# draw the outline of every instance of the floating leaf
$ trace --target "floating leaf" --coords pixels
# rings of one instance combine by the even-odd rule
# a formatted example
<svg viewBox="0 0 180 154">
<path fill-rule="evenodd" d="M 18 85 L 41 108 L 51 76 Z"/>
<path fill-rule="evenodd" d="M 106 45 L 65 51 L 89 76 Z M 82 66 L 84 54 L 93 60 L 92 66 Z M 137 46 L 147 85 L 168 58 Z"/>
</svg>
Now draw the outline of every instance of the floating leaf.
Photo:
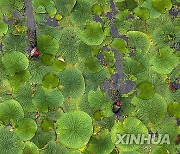
<svg viewBox="0 0 180 154">
<path fill-rule="evenodd" d="M 98 71 L 102 70 L 102 66 L 100 65 L 99 60 L 95 57 L 90 57 L 85 60 L 85 65 L 89 71 L 96 72 L 100 72 Z"/>
<path fill-rule="evenodd" d="M 8 52 L 18 51 L 22 52 L 26 52 L 28 47 L 27 41 L 27 37 L 26 39 L 25 35 L 17 35 L 7 34 L 6 36 L 5 34 L 5 38 L 4 36 L 2 41 L 3 47 L 3 51 Z"/>
<path fill-rule="evenodd" d="M 97 153 L 104 154 L 111 153 L 114 147 L 114 144 L 112 143 L 110 133 L 109 134 L 108 130 L 104 129 L 106 130 L 102 130 L 97 136 L 92 136 L 89 142 L 87 149 L 91 154 L 91 152 L 93 153 Z"/>
<path fill-rule="evenodd" d="M 44 0 L 44 5 L 48 14 L 49 14 L 51 18 L 55 16 L 57 11 L 56 8 L 55 4 L 53 0 Z"/>
<path fill-rule="evenodd" d="M 33 101 L 34 106 L 41 112 L 47 112 L 52 110 L 56 110 L 62 105 L 63 101 L 63 96 L 59 90 L 55 89 L 49 90 L 47 91 L 42 89 L 42 87 L 38 87 L 38 88 L 32 101 Z"/>
<path fill-rule="evenodd" d="M 152 69 L 156 72 L 160 74 L 169 74 L 177 65 L 178 67 L 179 59 L 179 58 L 174 55 L 173 52 L 174 52 L 170 47 L 166 46 L 162 48 L 159 51 L 159 53 L 155 53 L 151 58 L 151 61 L 150 62 L 152 66 Z"/>
<path fill-rule="evenodd" d="M 45 119 L 44 119 L 41 124 L 41 127 L 43 131 L 49 131 L 53 129 L 54 128 L 54 124 L 51 120 Z"/>
<path fill-rule="evenodd" d="M 68 152 L 67 148 L 62 145 L 58 142 L 52 141 L 51 140 L 43 151 L 43 154 L 64 154 Z"/>
<path fill-rule="evenodd" d="M 59 51 L 60 57 L 61 55 L 64 60 L 65 58 L 65 62 L 70 63 L 76 63 L 78 60 L 78 50 L 77 52 L 79 45 L 80 41 L 78 35 L 77 36 L 78 32 L 76 29 L 70 28 L 65 28 L 61 31 L 60 36 L 61 36 L 60 39 L 59 43 L 60 47 L 60 53 Z"/>
<path fill-rule="evenodd" d="M 127 31 L 128 41 L 128 45 L 130 48 L 134 48 L 138 50 L 143 50 L 141 51 L 147 52 L 149 50 L 150 46 L 150 42 L 146 34 L 142 32 L 138 31 L 129 31 L 128 33 Z"/>
<path fill-rule="evenodd" d="M 54 0 L 55 4 L 56 2 L 57 12 L 59 13 L 63 16 L 69 16 L 70 15 L 72 10 L 76 3 L 76 0 Z"/>
<path fill-rule="evenodd" d="M 37 128 L 36 122 L 33 120 L 29 118 L 25 118 L 21 120 L 16 123 L 15 128 L 15 132 L 20 139 L 23 140 L 29 140 L 35 135 Z"/>
<path fill-rule="evenodd" d="M 136 15 L 137 16 L 143 20 L 145 20 L 149 19 L 149 13 L 148 9 L 147 9 L 143 7 L 136 7 L 134 10 L 134 12 Z"/>
<path fill-rule="evenodd" d="M 57 128 L 58 138 L 61 143 L 66 146 L 70 148 L 73 148 L 78 149 L 86 145 L 88 142 L 93 132 L 92 121 L 91 117 L 86 113 L 82 111 L 74 111 L 70 112 L 63 114 L 57 122 Z"/>
<path fill-rule="evenodd" d="M 167 25 L 167 23 L 163 25 L 158 27 L 153 33 L 153 36 L 152 37 L 153 41 L 158 48 L 159 48 L 169 45 L 171 47 L 176 49 L 177 47 L 178 51 L 179 49 L 177 46 L 176 48 L 176 43 L 177 45 L 180 39 L 180 34 L 179 30 L 175 28 L 172 24 L 173 23 L 168 23 Z"/>
<path fill-rule="evenodd" d="M 146 81 L 141 83 L 136 87 L 137 89 L 137 93 L 138 91 L 137 96 L 138 97 L 142 99 L 149 99 L 154 96 L 155 90 L 153 85 L 149 82 Z"/>
<path fill-rule="evenodd" d="M 131 75 L 129 74 L 136 75 L 137 75 L 137 74 L 142 72 L 146 70 L 145 69 L 143 65 L 136 60 L 132 58 L 128 58 L 128 57 L 124 59 L 123 62 L 123 66 L 125 73 Z"/>
<path fill-rule="evenodd" d="M 29 70 L 32 76 L 32 78 L 30 80 L 32 83 L 41 84 L 43 79 L 46 74 L 51 73 L 53 72 L 52 68 L 48 66 L 46 66 L 41 63 L 37 61 L 30 61 L 30 63 Z"/>
<path fill-rule="evenodd" d="M 76 0 L 76 3 L 72 11 L 72 14 L 71 15 L 74 23 L 77 24 L 85 24 L 87 20 L 92 20 L 92 10 L 91 12 L 92 5 L 92 1 L 86 0 Z"/>
<path fill-rule="evenodd" d="M 40 52 L 49 54 L 56 55 L 57 51 L 58 53 L 59 46 L 58 41 L 54 38 L 48 35 L 40 35 L 37 39 L 37 48 Z"/>
<path fill-rule="evenodd" d="M 53 130 L 46 132 L 39 129 L 38 129 L 35 135 L 31 140 L 37 147 L 41 149 L 42 148 L 46 145 L 51 141 L 54 141 L 55 139 L 55 132 Z"/>
<path fill-rule="evenodd" d="M 52 65 L 55 70 L 59 72 L 60 72 L 66 69 L 67 64 L 66 63 L 66 62 L 60 60 L 56 60 L 56 59 L 53 61 L 53 65 Z"/>
<path fill-rule="evenodd" d="M 111 104 L 110 100 L 109 100 L 108 96 L 99 89 L 96 91 L 92 91 L 94 90 L 89 91 L 88 96 L 88 101 L 92 109 L 95 111 L 99 110 L 103 104 L 109 103 Z"/>
<path fill-rule="evenodd" d="M 153 149 L 151 153 L 152 154 L 169 154 L 169 151 L 165 148 L 162 146 L 156 146 L 154 147 L 153 148 Z"/>
<path fill-rule="evenodd" d="M 19 72 L 17 73 L 13 76 L 9 78 L 10 83 L 14 91 L 17 91 L 23 84 L 24 86 L 24 83 L 28 82 L 31 77 L 31 75 L 29 71 L 25 70 L 26 71 Z"/>
<path fill-rule="evenodd" d="M 3 154 L 15 154 L 22 153 L 22 151 L 24 147 L 23 142 L 19 140 L 19 139 L 13 132 L 9 132 L 11 131 L 7 128 L 0 128 L 0 153 Z"/>
<path fill-rule="evenodd" d="M 53 62 L 54 56 L 51 54 L 46 54 L 46 53 L 42 55 L 41 58 L 41 62 L 45 65 L 49 66 L 53 64 Z"/>
<path fill-rule="evenodd" d="M 82 95 L 85 89 L 85 86 L 84 79 L 80 71 L 76 69 L 70 68 L 68 69 L 67 69 L 63 71 L 59 74 L 60 85 L 63 87 L 62 92 L 64 97 L 66 98 L 70 97 L 75 98 L 80 98 Z"/>
<path fill-rule="evenodd" d="M 1 26 L 0 33 L 0 37 L 7 33 L 8 29 L 8 25 L 2 21 L 0 21 L 0 28 Z"/>
<path fill-rule="evenodd" d="M 135 113 L 143 122 L 147 124 L 149 123 L 158 124 L 162 122 L 164 120 L 166 112 L 167 112 L 167 106 L 166 101 L 161 95 L 157 94 L 155 94 L 152 98 L 147 100 L 143 100 L 139 99 L 136 97 L 133 98 L 131 103 L 136 106 L 136 113 Z"/>
<path fill-rule="evenodd" d="M 39 154 L 39 150 L 37 146 L 32 142 L 27 141 L 26 143 L 25 141 L 25 148 L 23 150 L 23 154 L 28 154 L 26 153 L 35 154 Z"/>
<path fill-rule="evenodd" d="M 32 103 L 32 89 L 31 85 L 27 83 L 28 84 L 26 84 L 22 87 L 21 88 L 17 93 L 16 100 L 17 98 L 17 100 L 20 104 L 25 112 L 35 112 L 35 109 Z"/>
<path fill-rule="evenodd" d="M 114 38 L 113 41 L 110 46 L 112 47 L 110 48 L 113 48 L 119 51 L 126 50 L 128 50 L 126 48 L 127 44 L 126 41 L 120 38 Z"/>
<path fill-rule="evenodd" d="M 122 135 L 132 134 L 136 136 L 136 138 L 138 134 L 144 134 L 147 138 L 148 132 L 148 130 L 146 126 L 138 119 L 134 117 L 127 117 L 129 118 L 125 118 L 123 122 L 119 122 L 115 123 L 111 131 L 111 138 L 113 142 L 114 143 L 115 143 L 119 150 L 126 152 L 130 151 L 134 151 L 140 148 L 143 144 L 136 144 L 134 143 L 130 144 L 123 144 L 121 143 L 117 144 L 118 138 L 117 134 Z M 127 141 L 128 136 L 125 136 L 123 140 L 124 142 L 124 143 L 128 142 Z"/>
<path fill-rule="evenodd" d="M 84 29 L 82 31 L 80 35 L 81 38 L 83 42 L 87 44 L 88 45 L 99 45 L 103 42 L 104 38 L 102 27 L 100 23 L 96 22 L 90 22 L 92 23 L 88 23 Z"/>
<path fill-rule="evenodd" d="M 59 82 L 59 79 L 55 74 L 49 73 L 45 75 L 42 82 L 42 86 L 49 89 L 57 87 Z"/>
<path fill-rule="evenodd" d="M 9 53 L 8 53 L 3 56 L 2 61 L 3 67 L 4 67 L 7 74 L 9 75 L 13 75 L 18 72 L 26 70 L 28 68 L 29 62 L 27 58 L 24 54 L 20 52 L 14 52 L 16 51 Z"/>
<path fill-rule="evenodd" d="M 180 104 L 176 102 L 172 102 L 174 103 L 169 104 L 168 109 L 168 113 L 171 115 L 175 116 L 176 118 L 180 118 L 180 111 L 179 113 L 180 109 Z"/>
<path fill-rule="evenodd" d="M 6 123 L 11 122 L 11 119 L 14 123 L 15 122 L 23 118 L 24 117 L 24 113 L 23 109 L 19 103 L 17 101 L 13 100 L 8 100 L 4 101 L 4 102 L 0 104 L 0 120 Z"/>
<path fill-rule="evenodd" d="M 164 13 L 167 11 L 165 10 L 170 10 L 172 6 L 172 4 L 171 0 L 152 0 L 152 6 L 153 6 L 155 10 L 159 11 L 160 13 Z"/>
</svg>

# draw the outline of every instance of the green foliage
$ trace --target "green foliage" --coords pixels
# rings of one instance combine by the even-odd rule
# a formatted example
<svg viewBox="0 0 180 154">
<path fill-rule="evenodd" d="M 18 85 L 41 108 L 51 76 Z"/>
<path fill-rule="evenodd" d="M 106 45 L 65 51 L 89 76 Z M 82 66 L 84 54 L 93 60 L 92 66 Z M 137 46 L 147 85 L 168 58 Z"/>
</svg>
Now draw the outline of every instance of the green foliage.
<svg viewBox="0 0 180 154">
<path fill-rule="evenodd" d="M 7 154 L 22 153 L 22 149 L 24 148 L 23 142 L 19 140 L 17 136 L 7 128 L 1 128 L 0 126 L 0 153 L 3 154 Z"/>
<path fill-rule="evenodd" d="M 129 31 L 128 33 L 127 31 L 128 41 L 128 46 L 131 48 L 135 48 L 135 50 L 142 50 L 144 52 L 148 52 L 148 51 L 150 47 L 150 42 L 147 35 L 146 34 L 139 31 Z"/>
<path fill-rule="evenodd" d="M 72 10 L 76 3 L 76 0 L 54 0 L 55 4 L 56 2 L 57 12 L 59 13 L 63 16 L 69 16 L 71 14 Z"/>
<path fill-rule="evenodd" d="M 62 93 L 65 99 L 66 98 L 70 97 L 73 98 L 80 98 L 82 95 L 85 89 L 85 86 L 84 79 L 80 71 L 76 69 L 70 68 L 68 69 L 67 69 L 63 71 L 59 74 L 59 82 L 62 87 Z"/>
<path fill-rule="evenodd" d="M 13 100 L 8 100 L 4 101 L 4 102 L 0 104 L 0 120 L 4 122 L 5 123 L 12 122 L 16 122 L 24 117 L 24 112 L 22 107 L 21 106 L 17 101 Z"/>
<path fill-rule="evenodd" d="M 86 0 L 76 0 L 76 3 L 72 11 L 72 15 L 71 13 L 72 19 L 74 23 L 79 25 L 84 24 L 87 22 L 85 21 L 92 20 L 92 10 L 91 12 L 92 5 L 92 1 Z"/>
<path fill-rule="evenodd" d="M 51 140 L 43 151 L 43 154 L 62 154 L 67 153 L 68 150 L 62 145 L 58 142 L 52 141 Z"/>
<path fill-rule="evenodd" d="M 67 113 L 63 114 L 57 122 L 57 128 L 58 138 L 61 143 L 66 146 L 70 148 L 74 148 L 77 149 L 82 147 L 87 144 L 93 132 L 92 121 L 91 117 L 86 113 L 82 111 L 74 111 Z"/>
<path fill-rule="evenodd" d="M 77 30 L 72 28 L 66 27 L 65 29 L 64 27 L 60 34 L 60 39 L 59 43 L 60 49 L 59 53 L 62 58 L 65 59 L 65 62 L 70 63 L 76 63 L 78 60 L 78 48 L 80 41 L 78 36 L 78 32 Z"/>
<path fill-rule="evenodd" d="M 166 112 L 167 112 L 167 106 L 166 101 L 161 95 L 157 94 L 155 94 L 151 99 L 145 100 L 140 99 L 136 97 L 133 98 L 131 103 L 136 106 L 136 108 L 135 115 L 139 118 L 145 123 L 148 124 L 148 123 L 159 124 L 164 120 Z"/>
<path fill-rule="evenodd" d="M 48 35 L 42 35 L 38 37 L 37 40 L 38 44 L 37 47 L 40 52 L 44 53 L 53 54 L 51 55 L 56 55 L 57 51 L 58 53 L 59 46 L 58 41 L 52 37 Z"/>
<path fill-rule="evenodd" d="M 84 29 L 82 31 L 80 35 L 81 38 L 83 42 L 87 44 L 88 45 L 100 45 L 102 43 L 104 39 L 102 27 L 100 23 L 96 22 L 90 22 L 92 23 L 88 23 Z"/>
<path fill-rule="evenodd" d="M 152 0 L 152 6 L 153 6 L 155 10 L 159 11 L 160 13 L 164 13 L 167 11 L 165 10 L 170 10 L 172 6 L 172 4 L 171 0 Z"/>
<path fill-rule="evenodd" d="M 57 89 L 48 90 L 44 89 L 43 88 L 39 86 L 37 89 L 37 90 L 34 96 L 32 101 L 33 103 L 33 104 L 38 111 L 42 112 L 46 112 L 54 110 L 56 110 L 62 105 L 63 101 L 63 96 L 61 92 Z"/>
<path fill-rule="evenodd" d="M 20 87 L 22 88 L 18 90 L 17 94 L 16 99 L 22 107 L 25 112 L 34 112 L 35 110 L 34 105 L 32 103 L 32 88 L 30 84 L 26 84 L 22 87 Z"/>
<path fill-rule="evenodd" d="M 136 135 L 141 134 L 145 134 L 147 137 L 148 133 L 148 130 L 146 126 L 138 119 L 133 117 L 127 117 L 129 118 L 125 118 L 123 122 L 119 122 L 115 123 L 115 124 L 112 129 L 111 132 L 111 138 L 114 144 L 115 143 L 116 143 L 118 139 L 117 133 L 118 134 L 122 135 L 125 134 L 132 134 Z M 121 151 L 126 151 L 124 152 L 133 151 L 138 149 L 143 145 L 139 144 L 117 144 L 115 145 L 119 148 L 117 149 L 121 149 Z M 124 138 L 124 142 L 126 140 L 127 136 Z"/>
<path fill-rule="evenodd" d="M 152 69 L 156 72 L 160 74 L 167 74 L 171 73 L 172 70 L 177 66 L 178 66 L 179 61 L 179 57 L 175 56 L 173 53 L 174 51 L 169 47 L 167 46 L 162 48 L 158 51 L 160 52 L 155 53 L 151 58 L 151 62 L 150 60 L 152 67 Z"/>
<path fill-rule="evenodd" d="M 27 58 L 23 53 L 19 52 L 18 52 L 12 51 L 14 52 L 8 53 L 7 54 L 3 56 L 2 61 L 3 66 L 5 70 L 8 75 L 15 75 L 15 73 L 19 73 L 18 72 L 26 70 L 28 68 L 29 62 Z"/>
<path fill-rule="evenodd" d="M 39 154 L 39 150 L 37 146 L 32 142 L 27 141 L 26 143 L 25 141 L 25 148 L 23 150 L 23 154 L 29 154 L 27 153 L 35 154 Z"/>
<path fill-rule="evenodd" d="M 32 0 L 33 14 L 25 12 L 31 5 L 27 6 L 27 1 L 19 0 L 0 0 L 0 125 L 0 154 L 107 154 L 157 154 L 178 153 L 179 148 L 177 144 L 179 131 L 178 121 L 180 108 L 179 69 L 179 57 L 180 23 L 178 12 L 179 0 L 112 0 L 67 0 Z M 132 134 L 144 134 L 145 138 L 152 133 L 157 134 L 154 138 L 158 140 L 158 135 L 169 134 L 171 144 L 127 144 L 117 143 L 118 135 Z M 39 57 L 30 51 L 35 46 L 40 53 Z M 28 30 L 35 30 L 33 35 L 29 35 Z M 123 140 L 129 139 L 127 135 Z M 115 108 L 120 111 L 115 113 Z M 35 15 L 32 19 L 28 17 Z"/>
<path fill-rule="evenodd" d="M 59 82 L 59 79 L 55 74 L 49 73 L 45 75 L 42 82 L 42 86 L 49 89 L 57 87 Z"/>
<path fill-rule="evenodd" d="M 23 118 L 25 119 L 22 119 L 16 123 L 15 128 L 15 132 L 20 139 L 23 140 L 29 140 L 34 136 L 37 129 L 37 127 L 36 123 L 33 119 L 27 118 Z"/>
<path fill-rule="evenodd" d="M 155 91 L 154 87 L 151 83 L 146 81 L 147 82 L 144 82 L 140 83 L 137 87 L 137 97 L 138 97 L 142 99 L 148 99 L 154 96 Z"/>
<path fill-rule="evenodd" d="M 92 136 L 92 137 L 89 142 L 87 149 L 91 154 L 91 152 L 95 153 L 99 153 L 104 154 L 111 153 L 112 149 L 113 151 L 114 146 L 111 140 L 111 137 L 109 132 L 107 131 L 109 130 L 103 130 L 96 136 Z"/>
</svg>

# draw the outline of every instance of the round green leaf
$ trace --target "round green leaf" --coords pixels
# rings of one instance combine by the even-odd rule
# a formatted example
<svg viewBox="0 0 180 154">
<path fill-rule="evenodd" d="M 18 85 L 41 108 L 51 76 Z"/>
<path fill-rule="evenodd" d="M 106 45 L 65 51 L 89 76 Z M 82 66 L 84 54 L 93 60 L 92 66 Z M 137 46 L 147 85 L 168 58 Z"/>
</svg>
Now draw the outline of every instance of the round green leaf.
<svg viewBox="0 0 180 154">
<path fill-rule="evenodd" d="M 54 1 L 56 4 L 57 12 L 61 14 L 63 16 L 69 16 L 73 8 L 76 3 L 76 0 L 54 0 Z"/>
<path fill-rule="evenodd" d="M 37 39 L 37 48 L 39 52 L 40 50 L 40 52 L 49 54 L 56 55 L 57 51 L 58 53 L 59 46 L 58 41 L 54 38 L 48 35 L 40 35 Z"/>
<path fill-rule="evenodd" d="M 37 91 L 36 92 L 32 101 L 36 109 L 37 109 L 42 112 L 47 112 L 52 110 L 56 110 L 62 105 L 64 98 L 63 100 L 63 96 L 60 91 L 56 89 L 48 90 L 43 90 L 42 87 L 38 87 Z"/>
<path fill-rule="evenodd" d="M 51 141 L 54 141 L 55 139 L 55 132 L 53 130 L 46 132 L 39 129 L 38 129 L 35 135 L 31 140 L 37 147 L 41 149 L 42 148 L 46 145 Z"/>
<path fill-rule="evenodd" d="M 131 48 L 135 48 L 137 50 L 142 50 L 143 52 L 147 52 L 149 50 L 150 46 L 150 41 L 145 33 L 138 31 L 129 31 L 128 33 L 127 31 L 128 41 L 128 46 Z"/>
<path fill-rule="evenodd" d="M 62 145 L 58 142 L 52 141 L 51 140 L 43 151 L 43 154 L 67 154 L 68 152 L 67 148 Z"/>
<path fill-rule="evenodd" d="M 167 11 L 165 10 L 170 10 L 172 6 L 172 4 L 171 0 L 152 0 L 152 6 L 153 6 L 155 10 L 159 11 L 160 13 L 164 13 Z"/>
<path fill-rule="evenodd" d="M 106 129 L 104 130 L 103 130 L 96 136 L 92 136 L 89 142 L 87 149 L 90 153 L 93 152 L 91 153 L 107 154 L 111 153 L 114 147 L 114 144 L 112 143 L 110 134 L 108 130 Z"/>
<path fill-rule="evenodd" d="M 114 143 L 115 143 L 119 150 L 124 151 L 134 151 L 138 149 L 143 145 L 141 144 L 134 144 L 136 143 L 130 144 L 125 144 L 119 143 L 118 145 L 118 136 L 117 134 L 123 135 L 128 134 L 134 134 L 135 136 L 139 134 L 144 134 L 147 138 L 148 134 L 148 130 L 146 126 L 138 119 L 133 117 L 127 117 L 129 118 L 125 118 L 123 122 L 119 122 L 115 123 L 111 131 L 111 138 L 113 142 Z M 126 135 L 123 139 L 124 142 L 126 143 L 127 136 Z"/>
<path fill-rule="evenodd" d="M 179 61 L 179 57 L 176 56 L 172 53 L 174 52 L 170 47 L 166 46 L 162 48 L 158 51 L 160 52 L 155 54 L 151 58 L 150 62 L 152 66 L 152 69 L 156 72 L 160 74 L 168 74 L 177 66 L 178 66 Z"/>
<path fill-rule="evenodd" d="M 63 28 L 61 31 L 60 35 L 60 39 L 59 43 L 60 49 L 59 48 L 60 52 L 59 53 L 62 58 L 65 59 L 65 62 L 70 63 L 76 63 L 78 60 L 78 49 L 80 41 L 78 35 L 78 31 L 75 29 L 71 28 L 67 27 L 69 28 Z"/>
<path fill-rule="evenodd" d="M 49 66 L 53 64 L 53 62 L 54 56 L 51 54 L 46 54 L 46 53 L 42 55 L 41 58 L 41 62 L 45 65 Z"/>
<path fill-rule="evenodd" d="M 47 119 L 44 119 L 41 124 L 41 126 L 42 130 L 47 131 L 52 130 L 54 128 L 54 124 L 51 120 Z"/>
<path fill-rule="evenodd" d="M 94 90 L 89 91 L 88 96 L 88 101 L 91 107 L 94 111 L 100 110 L 100 108 L 101 108 L 103 104 L 110 103 L 110 101 L 107 95 L 104 93 L 99 89 L 96 91 L 92 91 Z"/>
<path fill-rule="evenodd" d="M 147 124 L 149 123 L 158 124 L 162 122 L 164 120 L 166 112 L 167 112 L 167 105 L 165 100 L 161 95 L 157 94 L 155 94 L 151 99 L 145 100 L 139 99 L 136 97 L 133 98 L 131 103 L 136 106 L 136 114 L 141 120 Z"/>
<path fill-rule="evenodd" d="M 88 45 L 99 45 L 103 42 L 104 38 L 103 32 L 102 28 L 101 23 L 95 22 L 90 22 L 92 23 L 88 23 L 85 28 L 81 31 L 80 38 L 81 36 L 82 41 Z"/>
<path fill-rule="evenodd" d="M 180 103 L 176 102 L 172 102 L 174 103 L 169 104 L 168 109 L 168 113 L 171 115 L 175 116 L 176 118 L 180 118 L 180 111 L 179 113 L 180 109 Z"/>
<path fill-rule="evenodd" d="M 13 132 L 9 132 L 11 131 L 7 128 L 0 128 L 0 153 L 3 154 L 17 154 L 22 153 L 22 151 L 24 147 L 23 142 L 19 140 L 19 139 Z"/>
<path fill-rule="evenodd" d="M 42 86 L 49 89 L 57 87 L 59 82 L 59 78 L 54 74 L 53 73 L 49 73 L 45 75 L 42 82 Z"/>
<path fill-rule="evenodd" d="M 74 23 L 79 25 L 84 24 L 89 20 L 90 22 L 92 19 L 92 10 L 91 12 L 92 5 L 92 1 L 86 0 L 76 0 L 76 3 L 72 11 L 72 15 L 71 13 L 72 19 Z"/>
<path fill-rule="evenodd" d="M 126 47 L 127 45 L 126 41 L 120 38 L 114 38 L 112 43 L 110 44 L 111 48 L 115 49 L 121 52 L 123 52 L 127 51 Z"/>
<path fill-rule="evenodd" d="M 53 65 L 52 65 L 55 70 L 59 72 L 63 71 L 66 67 L 67 66 L 66 62 L 60 60 L 56 60 L 56 58 L 53 62 Z"/>
<path fill-rule="evenodd" d="M 24 113 L 23 109 L 19 103 L 17 101 L 13 100 L 8 100 L 4 101 L 4 102 L 0 104 L 0 120 L 6 123 L 11 122 L 9 121 L 13 120 L 13 122 L 17 121 L 23 118 L 24 117 Z"/>
<path fill-rule="evenodd" d="M 0 28 L 1 26 L 0 33 L 0 37 L 7 33 L 8 29 L 8 25 L 5 23 L 1 21 L 0 22 Z"/>
<path fill-rule="evenodd" d="M 32 142 L 27 141 L 26 143 L 25 141 L 25 148 L 23 150 L 23 154 L 29 154 L 27 153 L 34 154 L 39 154 L 39 150 L 37 146 Z"/>
<path fill-rule="evenodd" d="M 90 57 L 85 60 L 85 65 L 87 68 L 89 70 L 93 72 L 99 72 L 102 68 L 102 67 L 99 62 L 99 60 L 95 57 Z"/>
<path fill-rule="evenodd" d="M 35 134 L 37 130 L 37 126 L 35 121 L 29 118 L 25 118 L 21 120 L 16 123 L 15 127 L 15 131 L 18 137 L 23 140 L 30 140 Z"/>
<path fill-rule="evenodd" d="M 84 79 L 80 71 L 76 69 L 70 68 L 67 69 L 63 71 L 59 74 L 59 78 L 60 82 L 59 82 L 62 87 L 62 93 L 65 98 L 71 97 L 74 98 L 80 98 L 82 95 L 85 89 L 85 86 Z"/>
<path fill-rule="evenodd" d="M 169 151 L 165 148 L 162 146 L 155 146 L 150 154 L 169 154 Z"/>
<path fill-rule="evenodd" d="M 154 96 L 155 91 L 154 87 L 150 82 L 146 81 L 141 83 L 136 87 L 137 89 L 137 93 L 138 91 L 137 96 L 138 97 L 142 99 L 149 99 Z"/>
<path fill-rule="evenodd" d="M 19 52 L 10 52 L 12 53 L 8 53 L 3 56 L 2 61 L 3 67 L 4 67 L 7 74 L 9 75 L 13 75 L 18 72 L 26 70 L 28 67 L 29 63 L 28 59 L 23 53 Z"/>
<path fill-rule="evenodd" d="M 3 51 L 8 52 L 18 51 L 22 52 L 26 52 L 26 51 L 28 47 L 27 39 L 25 35 L 20 35 L 6 34 L 5 37 L 4 36 L 2 41 L 3 47 Z"/>
<path fill-rule="evenodd" d="M 149 13 L 148 9 L 147 9 L 143 7 L 138 7 L 134 9 L 134 14 L 135 12 L 136 16 L 140 17 L 142 20 L 147 20 L 149 17 Z"/>
<path fill-rule="evenodd" d="M 78 149 L 86 145 L 88 142 L 93 132 L 92 120 L 90 116 L 86 113 L 82 111 L 74 111 L 70 112 L 63 114 L 57 122 L 57 128 L 58 138 L 61 143 L 66 146 L 70 148 L 73 148 Z"/>
<path fill-rule="evenodd" d="M 17 93 L 17 95 L 16 99 L 20 104 L 22 107 L 25 113 L 26 112 L 35 112 L 35 109 L 33 104 L 32 103 L 32 88 L 30 84 L 26 84 L 22 87 L 21 87 Z"/>
</svg>

